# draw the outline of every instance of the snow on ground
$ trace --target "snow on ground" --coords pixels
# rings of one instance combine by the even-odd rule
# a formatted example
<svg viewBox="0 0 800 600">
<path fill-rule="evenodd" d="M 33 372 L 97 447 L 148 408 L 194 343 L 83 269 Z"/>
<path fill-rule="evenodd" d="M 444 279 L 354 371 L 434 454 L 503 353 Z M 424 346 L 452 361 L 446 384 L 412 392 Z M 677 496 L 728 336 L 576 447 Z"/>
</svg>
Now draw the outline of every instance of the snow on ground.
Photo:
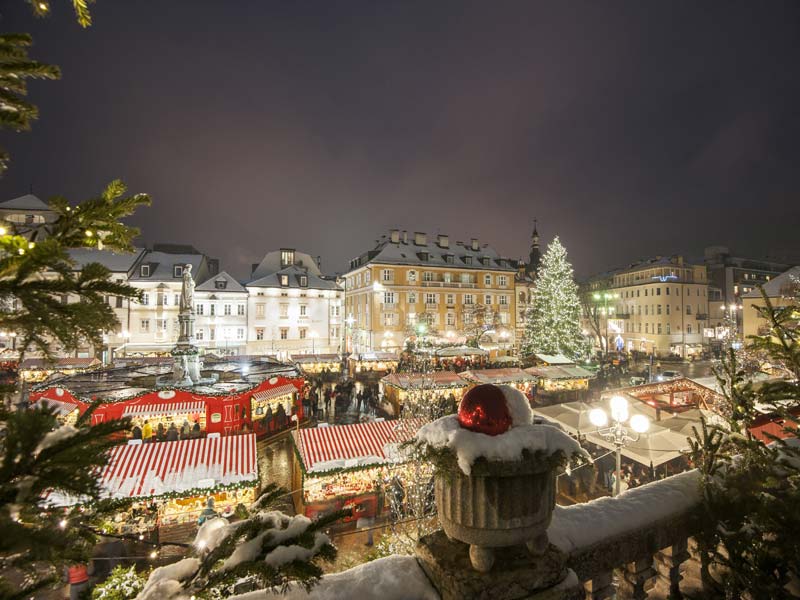
<svg viewBox="0 0 800 600">
<path fill-rule="evenodd" d="M 701 501 L 699 471 L 693 470 L 626 491 L 616 498 L 604 497 L 588 502 L 566 507 L 556 506 L 552 522 L 548 530 L 549 541 L 567 553 L 577 548 L 587 547 L 604 539 L 639 529 L 658 520 L 682 513 Z"/>
<path fill-rule="evenodd" d="M 437 600 L 439 596 L 430 583 L 414 557 L 408 556 L 391 556 L 372 561 L 343 572 L 324 576 L 318 585 L 313 588 L 309 594 L 301 588 L 294 585 L 286 595 L 275 592 L 256 591 L 232 597 L 230 600 L 269 600 L 281 598 L 288 600 Z"/>
<path fill-rule="evenodd" d="M 557 428 L 546 424 L 525 424 L 513 427 L 503 434 L 492 436 L 462 428 L 456 415 L 448 415 L 422 427 L 416 435 L 417 440 L 436 448 L 448 447 L 455 452 L 459 466 L 465 474 L 470 475 L 472 465 L 477 458 L 482 457 L 492 461 L 512 461 L 521 459 L 523 450 L 531 452 L 542 452 L 551 455 L 560 450 L 564 452 L 568 458 L 575 454 L 581 454 L 588 460 L 589 456 L 574 439 Z"/>
</svg>

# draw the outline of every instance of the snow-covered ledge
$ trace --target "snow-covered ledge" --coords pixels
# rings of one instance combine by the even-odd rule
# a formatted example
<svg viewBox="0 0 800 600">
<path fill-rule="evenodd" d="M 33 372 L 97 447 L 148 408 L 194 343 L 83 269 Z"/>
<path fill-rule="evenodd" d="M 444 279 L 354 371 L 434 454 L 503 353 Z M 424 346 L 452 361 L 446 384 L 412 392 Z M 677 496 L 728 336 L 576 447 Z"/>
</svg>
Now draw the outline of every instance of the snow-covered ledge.
<svg viewBox="0 0 800 600">
<path fill-rule="evenodd" d="M 686 540 L 692 535 L 693 513 L 700 503 L 699 474 L 694 470 L 627 491 L 615 498 L 608 497 L 567 507 L 557 507 L 548 531 L 550 541 L 568 555 L 568 565 L 586 589 L 587 597 L 596 600 L 611 597 L 615 592 L 619 598 L 647 598 L 646 582 L 658 575 L 676 598 L 681 577 L 679 571 L 680 564 L 689 558 L 686 549 Z M 293 600 L 348 598 L 363 600 L 388 600 L 435 599 L 439 596 L 414 558 L 394 556 L 362 565 L 341 573 L 324 577 L 321 583 L 308 594 L 299 588 L 293 588 L 285 598 Z M 263 600 L 282 597 L 261 591 L 237 596 L 236 600 Z M 562 597 L 556 587 L 544 591 L 548 600 L 557 600 Z M 613 590 L 611 573 L 620 568 L 619 589 Z"/>
</svg>

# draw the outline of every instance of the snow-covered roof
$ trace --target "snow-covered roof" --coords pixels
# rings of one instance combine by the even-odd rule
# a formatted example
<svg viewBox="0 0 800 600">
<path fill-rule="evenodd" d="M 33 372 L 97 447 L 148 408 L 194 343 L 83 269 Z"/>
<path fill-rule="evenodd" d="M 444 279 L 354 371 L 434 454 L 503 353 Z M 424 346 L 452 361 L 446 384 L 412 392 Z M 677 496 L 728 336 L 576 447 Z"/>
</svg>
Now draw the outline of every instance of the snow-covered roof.
<svg viewBox="0 0 800 600">
<path fill-rule="evenodd" d="M 535 354 L 535 357 L 539 360 L 550 365 L 571 365 L 575 364 L 575 361 L 566 357 L 562 354 L 553 355 L 539 354 Z"/>
<path fill-rule="evenodd" d="M 424 267 L 446 267 L 462 269 L 493 270 L 516 272 L 516 263 L 509 259 L 502 257 L 488 244 L 474 246 L 460 242 L 443 245 L 434 235 L 430 241 L 426 235 L 423 243 L 414 243 L 419 238 L 410 235 L 405 242 L 402 237 L 398 242 L 392 242 L 390 238 L 385 238 L 371 251 L 351 261 L 353 268 L 359 268 L 369 263 L 384 264 L 409 265 Z"/>
<path fill-rule="evenodd" d="M 106 267 L 111 271 L 115 273 L 126 273 L 131 271 L 135 265 L 141 258 L 146 250 L 142 248 L 137 248 L 131 253 L 119 253 L 106 250 L 99 250 L 87 248 L 71 249 L 69 253 L 70 258 L 74 261 L 76 270 L 82 270 L 88 263 L 98 263 Z"/>
<path fill-rule="evenodd" d="M 205 260 L 205 256 L 201 254 L 171 253 L 148 250 L 140 262 L 140 265 L 149 265 L 149 276 L 142 276 L 141 269 L 136 269 L 129 279 L 137 281 L 181 281 L 181 276 L 175 276 L 174 266 L 192 265 L 192 273 L 193 277 L 198 278 L 202 275 L 200 269 Z"/>
<path fill-rule="evenodd" d="M 238 292 L 245 293 L 248 291 L 238 281 L 225 271 L 223 271 L 211 277 L 201 284 L 196 286 L 195 290 L 205 292 Z"/>
<path fill-rule="evenodd" d="M 252 280 L 245 284 L 249 287 L 300 288 L 304 288 L 322 290 L 335 290 L 340 288 L 335 281 L 323 278 L 301 266 L 291 265 L 277 271 Z M 288 285 L 281 285 L 280 275 L 288 275 Z M 301 285 L 303 276 L 307 277 L 307 285 Z"/>
<path fill-rule="evenodd" d="M 49 205 L 32 194 L 28 194 L 8 200 L 0 202 L 0 209 L 35 211 L 51 211 Z"/>
<path fill-rule="evenodd" d="M 768 297 L 772 298 L 779 297 L 786 294 L 786 290 L 792 286 L 796 281 L 800 281 L 800 266 L 794 266 L 783 273 L 764 284 L 763 287 Z M 753 290 L 740 296 L 743 298 L 761 298 L 760 290 L 754 288 Z"/>
<path fill-rule="evenodd" d="M 294 256 L 294 265 L 306 270 L 309 275 L 323 276 L 316 262 L 309 254 L 289 249 L 268 252 L 251 274 L 251 279 L 256 280 L 277 272 L 286 266 L 282 262 L 282 252 L 287 251 L 292 252 Z"/>
<path fill-rule="evenodd" d="M 167 493 L 193 490 L 203 485 L 203 480 L 207 480 L 209 488 L 258 480 L 256 434 L 249 434 L 133 445 L 115 446 L 109 453 L 109 461 L 101 476 L 101 487 L 108 496 L 117 498 L 128 497 L 156 496 Z"/>
</svg>

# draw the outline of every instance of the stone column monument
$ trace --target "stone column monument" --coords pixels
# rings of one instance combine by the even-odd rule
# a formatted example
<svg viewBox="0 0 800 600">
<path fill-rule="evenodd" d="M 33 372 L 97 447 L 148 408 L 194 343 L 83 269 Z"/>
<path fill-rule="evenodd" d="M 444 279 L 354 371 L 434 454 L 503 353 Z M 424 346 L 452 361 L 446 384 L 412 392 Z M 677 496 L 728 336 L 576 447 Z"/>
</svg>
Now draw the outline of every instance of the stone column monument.
<svg viewBox="0 0 800 600">
<path fill-rule="evenodd" d="M 199 350 L 194 343 L 194 323 L 195 315 L 193 302 L 195 283 L 191 275 L 192 265 L 187 263 L 183 270 L 182 288 L 180 296 L 179 311 L 179 336 L 178 341 L 171 353 L 175 360 L 173 375 L 173 379 L 176 385 L 183 386 L 193 386 L 201 380 L 199 356 Z"/>
</svg>

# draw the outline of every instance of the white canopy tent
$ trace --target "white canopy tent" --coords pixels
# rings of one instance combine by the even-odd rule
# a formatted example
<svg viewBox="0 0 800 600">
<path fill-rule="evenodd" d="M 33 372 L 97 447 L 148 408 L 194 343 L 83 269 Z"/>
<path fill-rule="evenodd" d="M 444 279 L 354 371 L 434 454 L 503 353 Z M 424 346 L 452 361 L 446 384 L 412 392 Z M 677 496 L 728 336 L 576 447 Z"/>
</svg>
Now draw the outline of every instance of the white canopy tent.
<svg viewBox="0 0 800 600">
<path fill-rule="evenodd" d="M 638 440 L 623 447 L 621 453 L 627 458 L 648 467 L 656 467 L 683 455 L 690 450 L 689 438 L 693 437 L 692 426 L 700 427 L 700 417 L 705 411 L 695 410 L 689 411 L 656 421 L 656 410 L 647 404 L 639 402 L 630 402 L 629 409 L 631 416 L 638 414 L 646 416 L 651 422 L 650 429 L 645 433 L 640 435 Z M 607 409 L 604 403 L 573 402 L 532 409 L 534 414 L 556 423 L 569 433 L 604 448 L 615 450 L 615 445 L 597 433 L 597 428 L 589 422 L 589 411 L 596 407 Z M 663 410 L 660 415 L 665 415 Z"/>
</svg>

